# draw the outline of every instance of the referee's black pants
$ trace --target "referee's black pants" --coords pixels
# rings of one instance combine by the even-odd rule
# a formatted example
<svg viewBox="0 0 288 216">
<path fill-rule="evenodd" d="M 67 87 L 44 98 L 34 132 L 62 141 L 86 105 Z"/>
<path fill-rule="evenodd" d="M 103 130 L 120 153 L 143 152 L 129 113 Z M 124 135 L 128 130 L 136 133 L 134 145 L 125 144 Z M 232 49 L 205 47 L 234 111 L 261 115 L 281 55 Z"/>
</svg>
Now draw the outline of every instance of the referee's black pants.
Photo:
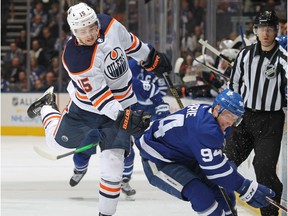
<svg viewBox="0 0 288 216">
<path fill-rule="evenodd" d="M 244 161 L 246 160 L 252 150 L 254 149 L 255 155 L 253 161 L 255 172 L 258 183 L 262 184 L 272 189 L 277 194 L 273 199 L 279 203 L 280 203 L 282 194 L 283 186 L 276 173 L 276 167 L 278 160 L 283 132 L 285 117 L 283 110 L 274 112 L 254 111 L 246 108 L 242 123 L 236 128 L 232 128 L 231 136 L 227 140 L 224 150 L 228 158 L 238 166 Z M 270 205 L 261 209 L 261 216 L 278 216 L 278 209 L 272 205 Z"/>
</svg>

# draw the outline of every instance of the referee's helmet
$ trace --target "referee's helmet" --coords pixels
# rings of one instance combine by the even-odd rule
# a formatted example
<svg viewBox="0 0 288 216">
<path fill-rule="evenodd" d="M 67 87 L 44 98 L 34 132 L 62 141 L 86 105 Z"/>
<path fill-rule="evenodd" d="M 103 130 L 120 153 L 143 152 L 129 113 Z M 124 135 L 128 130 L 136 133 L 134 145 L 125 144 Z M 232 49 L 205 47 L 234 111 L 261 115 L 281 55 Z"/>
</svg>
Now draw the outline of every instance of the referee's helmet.
<svg viewBox="0 0 288 216">
<path fill-rule="evenodd" d="M 272 11 L 267 11 L 261 12 L 257 14 L 254 21 L 254 25 L 253 29 L 255 34 L 258 26 L 273 26 L 277 32 L 279 28 L 279 20 L 277 16 L 276 15 L 275 11 L 271 10 Z"/>
</svg>

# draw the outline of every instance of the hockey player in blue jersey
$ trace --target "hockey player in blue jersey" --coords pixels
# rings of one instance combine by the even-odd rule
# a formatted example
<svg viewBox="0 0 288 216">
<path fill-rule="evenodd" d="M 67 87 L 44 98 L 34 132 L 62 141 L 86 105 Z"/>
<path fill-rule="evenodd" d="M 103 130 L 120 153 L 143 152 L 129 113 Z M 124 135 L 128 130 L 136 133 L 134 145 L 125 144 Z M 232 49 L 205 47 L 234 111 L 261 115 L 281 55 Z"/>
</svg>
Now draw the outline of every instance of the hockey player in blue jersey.
<svg viewBox="0 0 288 216">
<path fill-rule="evenodd" d="M 228 89 L 226 89 L 215 98 L 213 105 L 201 104 L 196 104 L 190 105 L 162 119 L 154 121 L 150 127 L 142 135 L 135 138 L 135 143 L 139 150 L 142 158 L 143 167 L 147 178 L 152 185 L 180 199 L 189 201 L 194 211 L 201 215 L 217 216 L 232 215 L 232 214 L 219 190 L 219 186 L 230 192 L 235 191 L 240 194 L 240 198 L 255 208 L 259 208 L 269 204 L 265 197 L 273 197 L 275 194 L 272 190 L 254 181 L 246 179 L 238 173 L 232 163 L 228 161 L 222 150 L 226 129 L 233 125 L 238 126 L 241 121 L 244 112 L 243 101 L 240 95 Z"/>
<path fill-rule="evenodd" d="M 132 33 L 128 31 L 122 24 L 112 17 L 104 14 L 96 14 L 94 10 L 85 3 L 81 2 L 70 7 L 67 12 L 67 21 L 73 34 L 65 46 L 62 56 L 62 63 L 71 80 L 67 88 L 71 100 L 62 113 L 58 111 L 55 101 L 55 97 L 52 86 L 28 108 L 27 113 L 30 118 L 41 117 L 45 131 L 46 143 L 50 148 L 64 150 L 70 148 L 77 148 L 87 145 L 90 141 L 97 142 L 101 140 L 100 147 L 100 157 L 99 204 L 99 216 L 109 216 L 115 214 L 121 190 L 121 184 L 124 165 L 124 154 L 130 150 L 130 136 L 144 131 L 149 125 L 149 115 L 142 111 L 133 111 L 129 108 L 138 101 L 132 88 L 132 73 L 128 65 L 127 56 L 136 59 L 146 70 L 161 74 L 172 69 L 171 64 L 166 55 L 153 48 L 150 48 Z M 93 151 L 74 154 L 73 158 L 75 167 L 73 176 L 70 180 L 70 185 L 75 186 L 86 173 L 90 157 Z M 95 135 L 94 130 L 99 131 Z"/>
<path fill-rule="evenodd" d="M 162 96 L 166 95 L 167 86 L 165 82 L 164 78 L 158 77 L 151 73 L 145 70 L 138 62 L 131 58 L 128 61 L 128 63 L 133 75 L 132 81 L 133 85 L 133 90 L 137 98 L 137 103 L 133 106 L 132 110 L 142 110 L 150 114 L 151 116 L 150 120 L 153 121 L 165 117 L 170 114 L 169 109 L 169 104 L 165 103 Z M 136 190 L 131 187 L 129 183 L 133 172 L 134 165 L 134 161 L 135 153 L 133 147 L 133 141 L 130 152 L 130 154 L 124 159 L 124 167 L 122 184 L 121 186 L 122 192 L 126 194 L 128 200 L 134 200 L 134 195 L 136 194 Z"/>
</svg>

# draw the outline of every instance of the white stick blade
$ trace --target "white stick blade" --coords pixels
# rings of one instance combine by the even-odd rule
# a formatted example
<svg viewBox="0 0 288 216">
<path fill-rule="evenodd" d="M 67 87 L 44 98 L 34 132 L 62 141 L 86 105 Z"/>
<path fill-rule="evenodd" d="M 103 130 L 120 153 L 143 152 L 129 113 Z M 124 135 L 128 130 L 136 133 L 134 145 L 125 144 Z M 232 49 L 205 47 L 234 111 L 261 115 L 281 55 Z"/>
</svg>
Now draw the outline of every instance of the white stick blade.
<svg viewBox="0 0 288 216">
<path fill-rule="evenodd" d="M 44 158 L 48 159 L 49 160 L 57 160 L 57 156 L 45 151 L 41 148 L 37 146 L 33 146 L 34 151 L 39 155 Z"/>
<path fill-rule="evenodd" d="M 184 58 L 180 57 L 176 60 L 174 70 L 174 73 L 178 74 L 180 70 L 180 68 L 184 60 Z"/>
</svg>

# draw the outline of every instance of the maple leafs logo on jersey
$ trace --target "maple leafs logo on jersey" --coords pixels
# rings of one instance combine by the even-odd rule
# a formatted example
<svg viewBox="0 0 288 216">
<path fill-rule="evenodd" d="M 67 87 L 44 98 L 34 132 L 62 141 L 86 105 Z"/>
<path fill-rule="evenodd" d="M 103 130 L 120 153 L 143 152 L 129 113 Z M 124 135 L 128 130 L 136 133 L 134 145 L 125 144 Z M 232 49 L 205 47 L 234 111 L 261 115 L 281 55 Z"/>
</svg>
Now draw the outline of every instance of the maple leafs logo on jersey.
<svg viewBox="0 0 288 216">
<path fill-rule="evenodd" d="M 127 72 L 128 68 L 128 65 L 126 56 L 120 47 L 116 47 L 106 55 L 105 60 L 105 68 L 104 72 L 107 77 L 113 80 L 118 78 Z"/>
</svg>

